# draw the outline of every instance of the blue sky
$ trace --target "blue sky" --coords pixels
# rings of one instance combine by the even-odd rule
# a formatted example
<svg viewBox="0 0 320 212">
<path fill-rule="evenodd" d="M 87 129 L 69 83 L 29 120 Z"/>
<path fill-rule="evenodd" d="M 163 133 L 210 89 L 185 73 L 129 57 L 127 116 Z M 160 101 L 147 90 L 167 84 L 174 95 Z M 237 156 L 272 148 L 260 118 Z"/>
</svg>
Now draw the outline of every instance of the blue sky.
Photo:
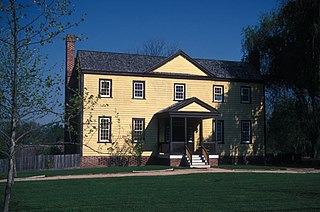
<svg viewBox="0 0 320 212">
<path fill-rule="evenodd" d="M 194 58 L 201 58 L 240 61 L 242 56 L 241 51 L 242 29 L 249 25 L 254 25 L 258 23 L 260 15 L 271 11 L 278 6 L 278 0 L 157 0 L 75 0 L 76 10 L 75 14 L 68 21 L 78 20 L 81 14 L 87 13 L 85 20 L 82 24 L 75 28 L 68 30 L 67 33 L 79 35 L 84 34 L 88 39 L 76 43 L 76 50 L 87 50 L 117 52 L 127 53 L 130 52 L 135 52 L 137 47 L 141 46 L 145 42 L 151 39 L 162 39 L 169 43 L 176 43 L 178 47 L 189 55 Z M 46 46 L 41 51 L 49 56 L 48 65 L 50 66 L 55 65 L 54 72 L 65 76 L 65 43 L 63 39 L 66 34 L 59 36 L 53 43 Z M 61 98 L 62 103 L 64 100 L 64 94 Z"/>
<path fill-rule="evenodd" d="M 91 1 L 79 0 L 74 2 L 76 6 L 76 12 L 71 18 L 71 20 L 85 13 L 87 14 L 84 22 L 79 26 L 68 31 L 68 33 L 83 34 L 89 39 L 76 43 L 76 49 L 92 50 L 99 51 L 123 52 L 125 53 L 132 52 L 144 42 L 151 39 L 162 39 L 169 43 L 176 43 L 180 49 L 184 51 L 192 57 L 197 58 L 202 58 L 226 60 L 241 60 L 242 55 L 241 51 L 242 29 L 247 26 L 257 24 L 261 14 L 272 11 L 278 4 L 278 0 L 157 0 L 89 0 Z M 65 47 L 62 35 L 55 42 L 46 48 L 46 52 L 50 58 L 49 63 L 51 64 L 55 63 L 60 70 L 64 66 L 65 60 Z"/>
</svg>

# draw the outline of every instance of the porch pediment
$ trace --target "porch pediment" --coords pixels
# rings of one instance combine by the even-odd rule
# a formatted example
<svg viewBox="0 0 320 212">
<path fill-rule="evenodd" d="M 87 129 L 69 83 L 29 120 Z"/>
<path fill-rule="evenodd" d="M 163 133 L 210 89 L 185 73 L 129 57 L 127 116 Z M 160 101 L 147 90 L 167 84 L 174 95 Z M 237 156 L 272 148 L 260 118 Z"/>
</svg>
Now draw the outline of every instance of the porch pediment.
<svg viewBox="0 0 320 212">
<path fill-rule="evenodd" d="M 157 113 L 158 116 L 176 116 L 195 117 L 210 118 L 219 116 L 220 114 L 217 109 L 216 109 L 204 102 L 195 97 L 191 97 L 193 98 L 186 99 L 177 103 L 174 104 L 162 110 Z"/>
</svg>

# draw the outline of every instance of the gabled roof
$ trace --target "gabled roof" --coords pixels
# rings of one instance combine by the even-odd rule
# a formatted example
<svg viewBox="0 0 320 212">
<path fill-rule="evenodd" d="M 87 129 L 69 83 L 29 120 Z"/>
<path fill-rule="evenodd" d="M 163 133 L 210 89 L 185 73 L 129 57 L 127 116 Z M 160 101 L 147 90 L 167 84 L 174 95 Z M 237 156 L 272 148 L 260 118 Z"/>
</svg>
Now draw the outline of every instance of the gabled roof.
<svg viewBox="0 0 320 212">
<path fill-rule="evenodd" d="M 178 55 L 181 55 L 205 73 L 208 74 L 208 78 L 221 79 L 257 81 L 263 80 L 259 72 L 259 71 L 249 64 L 244 62 L 224 61 L 220 60 L 202 59 L 193 59 L 184 52 L 180 51 L 170 57 L 152 56 L 133 54 L 118 53 L 89 51 L 79 50 L 77 54 L 77 57 L 81 70 L 94 73 L 123 73 L 148 75 L 171 75 L 167 73 L 154 73 L 153 70 L 154 70 L 172 59 Z M 170 74 L 174 76 L 179 74 Z"/>
<path fill-rule="evenodd" d="M 163 65 L 172 60 L 178 56 L 182 56 L 183 57 L 188 61 L 199 69 L 203 72 L 209 76 L 213 76 L 214 77 L 213 73 L 209 72 L 206 68 L 201 65 L 196 61 L 194 60 L 189 56 L 181 50 L 179 50 L 179 51 L 172 55 L 168 57 L 159 63 L 152 67 L 148 70 L 145 72 L 152 72 Z"/>
<path fill-rule="evenodd" d="M 217 109 L 214 108 L 206 103 L 195 97 L 192 97 L 176 103 L 158 112 L 157 115 L 162 116 L 172 115 L 177 116 L 184 116 L 201 117 L 206 118 L 219 116 L 220 114 Z M 193 105 L 191 104 L 196 104 L 203 108 L 204 109 L 198 110 L 200 111 L 190 110 L 184 110 L 185 107 L 186 109 L 189 105 Z"/>
</svg>

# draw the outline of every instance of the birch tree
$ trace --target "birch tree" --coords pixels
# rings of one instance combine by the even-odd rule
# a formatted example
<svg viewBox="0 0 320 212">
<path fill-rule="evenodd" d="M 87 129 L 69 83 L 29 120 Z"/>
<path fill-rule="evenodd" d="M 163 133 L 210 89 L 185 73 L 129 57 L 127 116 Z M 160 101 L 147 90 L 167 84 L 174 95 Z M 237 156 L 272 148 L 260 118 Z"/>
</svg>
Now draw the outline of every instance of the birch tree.
<svg viewBox="0 0 320 212">
<path fill-rule="evenodd" d="M 74 11 L 74 7 L 70 0 L 37 0 L 29 1 L 7 0 L 0 0 L 0 101 L 0 126 L 1 142 L 3 142 L 5 148 L 0 150 L 7 156 L 9 162 L 5 195 L 3 206 L 3 211 L 8 211 L 10 202 L 12 186 L 14 181 L 14 157 L 16 147 L 23 138 L 36 129 L 32 127 L 21 132 L 17 129 L 26 121 L 38 121 L 49 115 L 60 115 L 55 112 L 55 108 L 62 106 L 58 100 L 60 91 L 59 78 L 53 71 L 47 68 L 46 60 L 47 58 L 40 53 L 41 47 L 48 43 L 52 43 L 55 38 L 66 30 L 80 23 L 83 19 L 73 23 L 65 21 Z"/>
</svg>

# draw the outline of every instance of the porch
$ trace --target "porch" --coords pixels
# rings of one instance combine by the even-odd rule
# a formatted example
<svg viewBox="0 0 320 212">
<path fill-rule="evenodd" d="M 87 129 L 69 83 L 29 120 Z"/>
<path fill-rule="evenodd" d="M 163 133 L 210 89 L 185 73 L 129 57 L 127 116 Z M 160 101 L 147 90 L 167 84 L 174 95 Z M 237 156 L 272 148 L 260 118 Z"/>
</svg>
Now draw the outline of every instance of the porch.
<svg viewBox="0 0 320 212">
<path fill-rule="evenodd" d="M 204 165 L 210 165 L 210 159 L 218 159 L 217 142 L 217 135 L 215 123 L 218 123 L 214 120 L 221 114 L 214 108 L 198 99 L 194 97 L 177 103 L 157 113 L 158 127 L 158 155 L 161 157 L 178 160 L 176 159 L 184 160 L 191 165 L 197 160 L 200 165 L 200 161 L 202 161 Z M 205 132 L 208 134 L 208 128 L 211 133 L 208 137 L 204 138 L 204 122 L 206 122 Z M 199 161 L 197 157 L 200 157 Z"/>
</svg>

